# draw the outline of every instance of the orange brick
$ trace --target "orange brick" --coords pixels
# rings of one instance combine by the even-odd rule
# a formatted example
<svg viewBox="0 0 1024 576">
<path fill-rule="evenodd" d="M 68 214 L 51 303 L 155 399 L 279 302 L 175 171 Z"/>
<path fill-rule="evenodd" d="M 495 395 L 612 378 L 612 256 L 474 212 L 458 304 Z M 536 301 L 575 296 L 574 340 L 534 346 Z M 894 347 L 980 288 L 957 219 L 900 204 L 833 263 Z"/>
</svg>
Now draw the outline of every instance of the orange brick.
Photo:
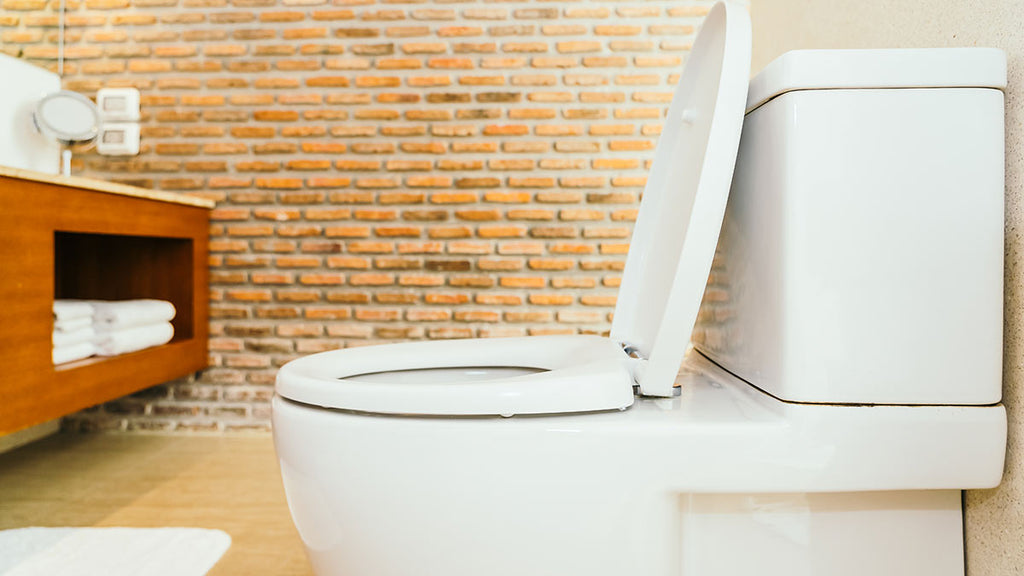
<svg viewBox="0 0 1024 576">
<path fill-rule="evenodd" d="M 343 274 L 337 273 L 309 273 L 300 275 L 299 280 L 301 284 L 308 285 L 329 286 L 345 284 L 345 278 Z"/>
<path fill-rule="evenodd" d="M 434 193 L 430 195 L 430 202 L 436 204 L 463 204 L 476 202 L 478 197 L 475 193 L 467 192 L 452 192 L 448 193 Z"/>
<path fill-rule="evenodd" d="M 373 209 L 359 208 L 354 211 L 354 215 L 356 219 L 363 220 L 386 221 L 393 220 L 397 217 L 397 213 L 395 210 L 387 209 Z"/>
<path fill-rule="evenodd" d="M 457 310 L 454 314 L 454 320 L 462 322 L 497 322 L 501 320 L 500 313 L 495 311 L 483 310 Z"/>
<path fill-rule="evenodd" d="M 466 210 L 457 210 L 455 213 L 456 218 L 463 220 L 476 221 L 490 221 L 499 220 L 501 216 L 500 212 L 496 210 L 489 210 L 470 209 Z"/>
<path fill-rule="evenodd" d="M 568 259 L 538 258 L 528 260 L 528 267 L 533 270 L 563 271 L 570 270 L 575 267 L 575 261 Z"/>
<path fill-rule="evenodd" d="M 507 215 L 510 220 L 552 220 L 554 217 L 554 212 L 550 210 L 536 209 L 529 209 L 527 210 L 509 210 Z"/>
<path fill-rule="evenodd" d="M 550 322 L 553 317 L 550 312 L 542 311 L 528 311 L 518 312 L 504 312 L 504 321 L 516 323 L 539 323 Z"/>
<path fill-rule="evenodd" d="M 605 320 L 604 315 L 599 312 L 562 310 L 558 312 L 556 317 L 559 323 L 599 323 Z"/>
<path fill-rule="evenodd" d="M 405 180 L 406 185 L 413 188 L 427 188 L 450 187 L 452 184 L 452 180 L 450 177 L 442 176 L 409 176 Z"/>
<path fill-rule="evenodd" d="M 593 169 L 616 170 L 636 169 L 639 165 L 639 160 L 628 158 L 605 158 L 601 159 L 596 159 L 591 162 Z"/>
<path fill-rule="evenodd" d="M 390 274 L 376 273 L 357 273 L 350 276 L 349 283 L 353 286 L 375 286 L 390 285 L 394 284 L 395 280 L 394 276 Z"/>
<path fill-rule="evenodd" d="M 614 307 L 617 300 L 616 296 L 612 295 L 585 295 L 580 298 L 581 305 L 590 306 Z"/>
<path fill-rule="evenodd" d="M 272 296 L 269 290 L 238 289 L 236 290 L 229 290 L 224 293 L 227 300 L 246 302 L 267 302 L 271 300 Z"/>
<path fill-rule="evenodd" d="M 602 254 L 624 254 L 628 253 L 629 243 L 602 243 L 599 247 L 599 252 Z"/>
<path fill-rule="evenodd" d="M 471 59 L 467 58 L 436 57 L 428 59 L 427 64 L 429 68 L 440 69 L 469 69 L 473 67 L 473 63 Z"/>
<path fill-rule="evenodd" d="M 322 307 L 308 307 L 303 310 L 304 318 L 318 320 L 343 320 L 351 318 L 352 314 L 351 310 L 347 308 L 340 308 L 334 307 L 330 308 Z"/>
<path fill-rule="evenodd" d="M 455 305 L 464 304 L 470 301 L 469 295 L 462 293 L 427 293 L 424 297 L 424 301 L 428 304 Z"/>
<path fill-rule="evenodd" d="M 325 228 L 324 233 L 327 237 L 334 238 L 367 238 L 370 234 L 370 228 L 366 226 L 333 226 Z"/>
<path fill-rule="evenodd" d="M 413 309 L 405 311 L 405 317 L 407 321 L 416 322 L 426 322 L 445 321 L 451 319 L 451 313 L 449 310 L 435 309 Z"/>
<path fill-rule="evenodd" d="M 421 228 L 413 226 L 379 226 L 375 228 L 375 235 L 382 237 L 419 237 L 422 233 Z"/>
<path fill-rule="evenodd" d="M 551 283 L 553 288 L 572 288 L 585 289 L 594 288 L 596 285 L 596 279 L 592 277 L 588 277 L 584 276 L 580 277 L 574 277 L 559 276 L 552 278 Z"/>
<path fill-rule="evenodd" d="M 501 278 L 499 283 L 502 287 L 511 288 L 543 288 L 546 283 L 545 277 L 513 277 L 505 277 Z"/>
<path fill-rule="evenodd" d="M 449 278 L 449 284 L 454 287 L 483 288 L 490 288 L 495 284 L 494 279 L 489 276 L 453 276 Z"/>
<path fill-rule="evenodd" d="M 390 253 L 394 251 L 394 245 L 389 242 L 355 241 L 351 241 L 347 243 L 348 252 L 356 254 L 365 253 Z"/>
<path fill-rule="evenodd" d="M 285 221 L 296 220 L 301 217 L 301 212 L 296 209 L 259 208 L 253 210 L 253 216 L 258 219 L 265 220 Z"/>
<path fill-rule="evenodd" d="M 425 287 L 430 287 L 443 286 L 445 282 L 445 276 L 437 275 L 405 274 L 399 276 L 398 283 L 400 286 Z"/>
<path fill-rule="evenodd" d="M 420 254 L 441 253 L 444 248 L 444 244 L 437 242 L 404 242 L 397 245 L 398 252 L 402 254 Z"/>
<path fill-rule="evenodd" d="M 552 254 L 590 254 L 594 252 L 594 247 L 588 244 L 566 243 L 554 243 L 548 248 Z"/>
<path fill-rule="evenodd" d="M 482 226 L 478 228 L 477 235 L 482 238 L 501 238 L 522 237 L 526 235 L 526 228 L 518 226 L 502 225 L 493 225 L 491 226 Z"/>
<path fill-rule="evenodd" d="M 454 241 L 448 243 L 447 249 L 450 254 L 487 254 L 491 252 L 492 248 L 488 243 L 463 241 Z"/>
<path fill-rule="evenodd" d="M 258 188 L 279 189 L 298 189 L 302 187 L 302 180 L 293 178 L 257 178 L 255 183 Z"/>
<path fill-rule="evenodd" d="M 310 268 L 320 266 L 321 262 L 320 258 L 309 256 L 279 256 L 275 259 L 275 263 L 278 267 L 289 268 Z"/>
<path fill-rule="evenodd" d="M 436 33 L 440 37 L 451 37 L 474 36 L 482 35 L 483 31 L 482 28 L 469 26 L 447 26 L 438 28 Z"/>
<path fill-rule="evenodd" d="M 573 297 L 565 294 L 530 294 L 528 299 L 530 304 L 548 306 L 563 306 L 573 304 Z"/>
<path fill-rule="evenodd" d="M 370 261 L 365 258 L 346 256 L 331 256 L 327 258 L 327 264 L 329 268 L 356 269 L 368 269 L 370 266 Z"/>
<path fill-rule="evenodd" d="M 489 294 L 483 293 L 476 295 L 475 300 L 476 304 L 489 305 L 505 305 L 514 306 L 522 304 L 523 300 L 521 296 L 513 294 Z"/>
<path fill-rule="evenodd" d="M 294 279 L 292 275 L 287 273 L 279 273 L 253 272 L 250 277 L 254 284 L 270 284 L 287 285 L 293 283 Z"/>
<path fill-rule="evenodd" d="M 430 87 L 447 86 L 451 84 L 451 79 L 447 76 L 418 76 L 405 80 L 410 87 Z"/>
<path fill-rule="evenodd" d="M 394 188 L 398 186 L 398 181 L 391 178 L 357 178 L 355 184 L 357 188 L 371 188 L 375 189 L 388 188 Z"/>
<path fill-rule="evenodd" d="M 503 255 L 514 254 L 542 254 L 544 250 L 544 244 L 537 242 L 505 242 L 499 245 L 498 252 Z"/>
<path fill-rule="evenodd" d="M 414 143 L 406 142 L 401 144 L 401 148 L 404 152 L 418 154 L 444 154 L 446 151 L 444 144 L 439 142 Z"/>
</svg>

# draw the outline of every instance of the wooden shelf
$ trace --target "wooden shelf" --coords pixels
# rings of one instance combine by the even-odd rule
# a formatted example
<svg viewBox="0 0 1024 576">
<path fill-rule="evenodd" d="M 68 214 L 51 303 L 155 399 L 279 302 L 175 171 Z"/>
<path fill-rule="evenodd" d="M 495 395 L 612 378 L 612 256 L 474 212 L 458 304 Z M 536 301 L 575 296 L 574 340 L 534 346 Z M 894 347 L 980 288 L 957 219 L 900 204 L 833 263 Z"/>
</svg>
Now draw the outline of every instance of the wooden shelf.
<svg viewBox="0 0 1024 576">
<path fill-rule="evenodd" d="M 0 173 L 0 315 L 0 346 L 5 358 L 5 370 L 0 382 L 0 436 L 201 370 L 207 363 L 208 315 L 208 252 L 209 204 L 197 201 L 178 202 L 147 191 L 83 180 Z M 55 298 L 125 299 L 156 298 L 173 302 L 177 310 L 174 339 L 169 344 L 113 357 L 95 357 L 54 367 L 51 360 L 52 304 Z"/>
<path fill-rule="evenodd" d="M 183 348 L 180 344 L 193 342 L 194 338 L 184 338 L 171 341 L 166 344 L 128 353 L 112 356 L 94 356 L 80 360 L 54 365 L 54 370 L 57 374 L 64 375 L 80 369 L 99 364 L 106 365 L 107 369 L 111 369 L 115 363 L 130 359 L 134 362 L 138 357 L 145 361 L 153 361 L 165 353 L 165 349 L 170 349 L 172 354 L 177 354 Z"/>
</svg>

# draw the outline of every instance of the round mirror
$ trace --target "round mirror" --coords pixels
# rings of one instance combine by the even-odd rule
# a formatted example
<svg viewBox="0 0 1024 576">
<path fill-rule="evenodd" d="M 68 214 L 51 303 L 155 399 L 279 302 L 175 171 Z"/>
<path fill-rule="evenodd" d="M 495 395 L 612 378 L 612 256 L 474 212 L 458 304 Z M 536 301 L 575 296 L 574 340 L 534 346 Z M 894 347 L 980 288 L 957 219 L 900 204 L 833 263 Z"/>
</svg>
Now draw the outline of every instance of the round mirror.
<svg viewBox="0 0 1024 576">
<path fill-rule="evenodd" d="M 100 115 L 96 106 L 90 99 L 76 92 L 62 90 L 47 95 L 38 102 L 33 116 L 36 126 L 43 134 L 56 139 L 65 144 L 89 142 L 95 139 L 99 133 Z"/>
</svg>

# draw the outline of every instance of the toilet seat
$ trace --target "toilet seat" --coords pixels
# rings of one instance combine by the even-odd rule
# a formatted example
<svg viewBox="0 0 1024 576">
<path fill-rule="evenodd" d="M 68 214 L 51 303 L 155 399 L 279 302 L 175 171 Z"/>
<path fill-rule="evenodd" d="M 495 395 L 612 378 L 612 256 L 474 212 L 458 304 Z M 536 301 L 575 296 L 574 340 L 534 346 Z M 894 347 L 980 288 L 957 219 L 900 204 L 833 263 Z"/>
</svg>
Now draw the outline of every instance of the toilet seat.
<svg viewBox="0 0 1024 576">
<path fill-rule="evenodd" d="M 388 414 L 425 415 L 499 415 L 564 413 L 624 409 L 634 402 L 631 360 L 611 339 L 592 336 L 546 336 L 536 337 L 415 342 L 341 350 L 308 357 L 291 362 L 282 370 L 287 376 L 278 379 L 277 392 L 285 397 L 315 406 Z M 390 382 L 387 375 L 403 371 L 474 367 L 536 368 L 544 371 L 529 374 L 472 381 L 416 382 L 396 375 Z M 356 376 L 385 372 L 371 382 L 357 380 Z"/>
<path fill-rule="evenodd" d="M 642 199 L 625 267 L 609 339 L 593 336 L 542 337 L 420 342 L 326 352 L 287 363 L 278 373 L 276 391 L 285 398 L 310 405 L 383 414 L 430 415 L 482 415 L 549 414 L 624 409 L 632 404 L 634 384 L 645 396 L 670 397 L 696 319 L 718 241 L 737 154 L 747 92 L 751 47 L 750 22 L 744 8 L 722 1 L 710 11 L 693 46 L 670 105 Z M 374 373 L 474 366 L 540 367 L 545 372 L 477 381 L 407 382 L 400 375 L 375 377 L 373 383 L 350 377 Z"/>
</svg>

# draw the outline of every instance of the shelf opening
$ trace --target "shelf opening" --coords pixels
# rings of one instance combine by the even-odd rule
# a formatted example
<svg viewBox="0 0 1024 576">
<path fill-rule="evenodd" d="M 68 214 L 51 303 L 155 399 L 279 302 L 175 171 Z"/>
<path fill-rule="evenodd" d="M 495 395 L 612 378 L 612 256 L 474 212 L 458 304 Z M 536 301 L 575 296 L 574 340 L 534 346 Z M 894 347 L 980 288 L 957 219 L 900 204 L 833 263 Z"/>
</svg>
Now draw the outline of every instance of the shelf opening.
<svg viewBox="0 0 1024 576">
<path fill-rule="evenodd" d="M 191 339 L 194 335 L 193 244 L 192 239 L 84 233 L 56 231 L 54 235 L 54 298 L 117 300 L 149 298 L 169 301 L 176 307 L 176 315 L 172 322 L 174 329 L 173 342 Z"/>
</svg>

